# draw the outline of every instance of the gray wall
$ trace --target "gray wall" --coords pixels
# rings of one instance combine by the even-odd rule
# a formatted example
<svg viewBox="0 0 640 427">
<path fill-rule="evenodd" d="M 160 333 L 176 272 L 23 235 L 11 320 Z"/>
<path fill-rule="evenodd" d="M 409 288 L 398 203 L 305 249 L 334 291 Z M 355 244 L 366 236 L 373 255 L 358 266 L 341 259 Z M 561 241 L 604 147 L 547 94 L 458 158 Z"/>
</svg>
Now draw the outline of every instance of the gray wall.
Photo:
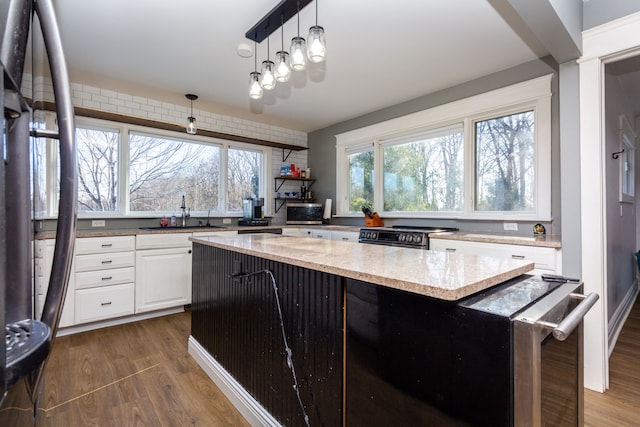
<svg viewBox="0 0 640 427">
<path fill-rule="evenodd" d="M 606 241 L 607 263 L 607 313 L 610 321 L 631 287 L 634 286 L 635 270 L 635 260 L 633 254 L 636 250 L 636 239 L 635 232 L 636 228 L 635 205 L 619 202 L 619 175 L 622 161 L 612 159 L 611 154 L 620 150 L 619 115 L 625 113 L 632 127 L 634 124 L 633 107 L 616 77 L 605 73 L 605 152 L 604 157 L 606 188 L 606 223 L 607 237 Z"/>
<path fill-rule="evenodd" d="M 636 0 L 590 0 L 583 3 L 583 30 L 589 29 L 602 24 L 619 18 L 636 12 L 640 12 L 640 1 Z"/>
<path fill-rule="evenodd" d="M 561 120 L 559 124 L 560 136 L 560 158 L 561 166 L 559 171 L 560 175 L 562 228 L 563 267 L 562 273 L 571 277 L 581 277 L 582 273 L 581 250 L 581 192 L 580 175 L 581 171 L 580 162 L 580 103 L 579 66 L 574 60 L 560 65 L 559 72 L 559 108 Z M 554 177 L 553 182 L 557 181 Z"/>
<path fill-rule="evenodd" d="M 410 101 L 383 109 L 312 132 L 308 135 L 308 161 L 314 175 L 318 180 L 314 185 L 316 196 L 323 203 L 325 198 L 335 199 L 336 183 L 336 141 L 334 135 L 458 100 L 552 73 L 557 77 L 552 80 L 552 207 L 553 222 L 544 224 L 548 233 L 559 234 L 561 230 L 560 217 L 561 212 L 560 201 L 560 162 L 559 125 L 558 66 L 551 57 L 541 59 L 533 61 L 453 87 L 414 99 Z M 404 224 L 425 224 L 444 226 L 457 226 L 461 229 L 479 231 L 502 231 L 502 221 L 406 220 L 387 220 L 384 225 L 402 222 Z M 332 224 L 363 225 L 363 219 L 345 218 L 333 218 Z M 519 223 L 519 232 L 530 234 L 534 222 L 530 223 Z M 335 204 L 332 212 L 335 213 Z"/>
</svg>

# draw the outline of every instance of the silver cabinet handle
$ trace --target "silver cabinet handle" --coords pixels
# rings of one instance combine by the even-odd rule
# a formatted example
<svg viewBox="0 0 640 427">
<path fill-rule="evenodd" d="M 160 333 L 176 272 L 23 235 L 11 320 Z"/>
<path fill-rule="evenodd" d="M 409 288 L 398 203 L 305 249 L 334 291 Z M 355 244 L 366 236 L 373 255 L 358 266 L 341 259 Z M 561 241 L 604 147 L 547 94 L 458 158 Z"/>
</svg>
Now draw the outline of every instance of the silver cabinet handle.
<svg viewBox="0 0 640 427">
<path fill-rule="evenodd" d="M 113 246 L 114 245 L 110 243 L 108 244 L 102 244 L 101 247 L 104 248 L 108 248 Z"/>
<path fill-rule="evenodd" d="M 101 303 L 101 306 L 107 306 L 112 304 L 112 303 L 110 300 L 109 302 L 105 302 Z"/>
<path fill-rule="evenodd" d="M 342 237 L 341 240 L 346 241 L 350 240 L 349 239 L 348 237 Z"/>
<path fill-rule="evenodd" d="M 448 252 L 456 252 L 456 248 L 446 248 L 445 251 Z"/>
<path fill-rule="evenodd" d="M 525 256 L 523 255 L 516 255 L 512 254 L 511 257 L 513 259 L 517 259 L 521 260 L 525 259 Z"/>
<path fill-rule="evenodd" d="M 101 280 L 103 281 L 112 280 L 112 276 L 107 276 L 109 277 L 102 277 Z"/>
<path fill-rule="evenodd" d="M 564 341 L 573 331 L 583 319 L 586 314 L 599 298 L 598 293 L 591 293 L 586 296 L 581 294 L 571 293 L 570 297 L 583 300 L 558 324 L 549 322 L 540 321 L 536 323 L 548 328 L 553 329 L 552 333 L 555 339 L 559 341 Z"/>
<path fill-rule="evenodd" d="M 101 264 L 110 264 L 114 261 L 110 260 L 105 260 L 101 261 Z"/>
</svg>

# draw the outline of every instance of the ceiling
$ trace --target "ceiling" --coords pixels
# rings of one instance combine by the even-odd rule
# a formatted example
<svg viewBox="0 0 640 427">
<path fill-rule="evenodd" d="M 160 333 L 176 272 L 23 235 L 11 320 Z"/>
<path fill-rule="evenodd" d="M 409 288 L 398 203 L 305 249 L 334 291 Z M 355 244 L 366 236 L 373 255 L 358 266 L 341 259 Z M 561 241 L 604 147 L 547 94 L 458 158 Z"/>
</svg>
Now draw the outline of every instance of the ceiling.
<svg viewBox="0 0 640 427">
<path fill-rule="evenodd" d="M 236 52 L 237 44 L 251 42 L 244 37 L 245 32 L 277 4 L 279 0 L 183 0 L 176 2 L 149 0 L 56 0 L 56 5 L 71 81 L 188 106 L 185 93 L 199 94 L 194 108 L 309 132 L 532 60 L 538 56 L 518 36 L 486 0 L 396 0 L 318 0 L 318 24 L 325 27 L 328 53 L 326 62 L 310 66 L 304 72 L 295 72 L 291 81 L 278 86 L 258 101 L 250 100 L 248 93 L 249 73 L 254 69 L 254 58 L 242 58 Z M 300 33 L 305 38 L 309 27 L 315 23 L 315 1 L 300 12 Z M 284 25 L 285 51 L 296 32 L 296 22 L 295 17 Z M 270 57 L 280 48 L 280 29 L 270 37 Z M 258 44 L 258 65 L 267 57 L 267 41 Z"/>
</svg>

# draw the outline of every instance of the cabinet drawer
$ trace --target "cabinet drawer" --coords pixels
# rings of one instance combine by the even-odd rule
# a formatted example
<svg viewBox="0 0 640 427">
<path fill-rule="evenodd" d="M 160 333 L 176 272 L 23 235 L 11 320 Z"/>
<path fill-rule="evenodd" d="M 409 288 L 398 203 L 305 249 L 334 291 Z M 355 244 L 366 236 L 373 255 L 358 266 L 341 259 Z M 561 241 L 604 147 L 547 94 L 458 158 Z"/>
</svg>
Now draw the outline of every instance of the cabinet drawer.
<svg viewBox="0 0 640 427">
<path fill-rule="evenodd" d="M 552 248 L 543 248 L 527 246 L 511 245 L 503 245 L 505 253 L 508 256 L 515 259 L 522 259 L 535 262 L 536 269 L 552 270 L 556 270 L 556 250 Z"/>
<path fill-rule="evenodd" d="M 341 241 L 349 241 L 356 242 L 358 241 L 359 233 L 357 232 L 343 231 L 337 231 L 333 230 L 335 231 L 331 231 L 331 238 L 332 240 Z"/>
<path fill-rule="evenodd" d="M 116 268 L 131 267 L 135 266 L 135 252 L 129 252 L 107 253 L 103 254 L 81 255 L 75 257 L 75 271 L 78 272 L 98 270 L 111 269 Z"/>
<path fill-rule="evenodd" d="M 136 249 L 157 249 L 179 247 L 191 247 L 191 242 L 189 239 L 192 233 L 179 233 L 167 234 L 164 233 L 160 234 L 136 235 Z"/>
<path fill-rule="evenodd" d="M 130 283 L 135 281 L 135 268 L 133 267 L 103 270 L 76 273 L 75 280 L 76 289 L 81 289 L 105 286 L 126 283 Z"/>
<path fill-rule="evenodd" d="M 89 289 L 84 289 L 76 291 L 76 323 L 80 323 L 105 319 L 119 316 L 130 315 L 134 313 L 134 283 L 130 283 L 106 287 L 102 287 Z"/>
<path fill-rule="evenodd" d="M 75 244 L 75 255 L 125 251 L 131 251 L 135 249 L 135 236 L 112 236 L 114 237 L 86 238 L 77 238 Z"/>
</svg>

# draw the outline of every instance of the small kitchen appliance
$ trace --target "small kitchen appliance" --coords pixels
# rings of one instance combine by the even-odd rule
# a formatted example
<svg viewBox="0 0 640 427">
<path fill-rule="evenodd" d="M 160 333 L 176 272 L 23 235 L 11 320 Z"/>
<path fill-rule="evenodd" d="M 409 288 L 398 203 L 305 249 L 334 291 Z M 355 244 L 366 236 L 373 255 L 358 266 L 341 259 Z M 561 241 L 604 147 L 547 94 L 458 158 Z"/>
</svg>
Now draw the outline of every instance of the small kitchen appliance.
<svg viewBox="0 0 640 427">
<path fill-rule="evenodd" d="M 286 222 L 287 224 L 310 225 L 323 223 L 323 208 L 321 203 L 310 203 L 294 202 L 292 203 L 287 203 L 286 208 L 287 215 Z"/>
</svg>

